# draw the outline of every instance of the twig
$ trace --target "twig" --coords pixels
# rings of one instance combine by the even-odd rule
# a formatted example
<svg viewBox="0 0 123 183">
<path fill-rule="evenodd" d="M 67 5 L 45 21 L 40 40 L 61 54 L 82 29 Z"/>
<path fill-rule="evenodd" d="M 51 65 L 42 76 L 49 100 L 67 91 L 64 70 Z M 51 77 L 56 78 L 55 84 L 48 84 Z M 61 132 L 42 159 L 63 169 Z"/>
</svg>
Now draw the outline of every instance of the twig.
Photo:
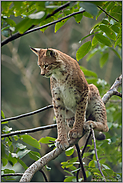
<svg viewBox="0 0 123 183">
<path fill-rule="evenodd" d="M 57 126 L 57 124 L 51 124 L 53 125 L 49 125 L 35 128 L 31 129 L 22 130 L 20 131 L 15 131 L 7 134 L 3 134 L 2 133 L 1 138 L 12 136 L 14 135 L 18 135 L 22 134 L 20 135 L 27 133 L 32 133 L 38 131 L 45 130 L 53 128 L 56 128 Z"/>
<path fill-rule="evenodd" d="M 86 11 L 84 10 L 76 12 L 75 12 L 64 17 L 59 19 L 60 20 L 56 20 L 54 21 L 39 27 L 33 28 L 35 29 L 28 30 L 22 34 L 18 33 L 13 34 L 12 36 L 3 41 L 2 40 L 1 47 L 8 43 L 9 42 L 14 40 L 25 35 L 33 32 L 47 27 L 62 21 L 63 20 L 64 20 L 71 17 L 72 16 L 82 13 L 83 13 Z"/>
<path fill-rule="evenodd" d="M 52 16 L 56 14 L 58 12 L 70 5 L 70 2 L 65 3 L 64 5 L 62 5 L 51 13 L 52 14 L 48 14 L 45 19 L 47 19 Z M 76 2 L 76 1 L 75 0 L 75 2 Z"/>
<path fill-rule="evenodd" d="M 1 175 L 1 177 L 10 176 L 22 176 L 24 174 L 22 173 L 8 173 L 10 174 L 5 174 Z"/>
<path fill-rule="evenodd" d="M 79 164 L 81 168 L 84 179 L 85 182 L 87 180 L 86 175 L 83 164 L 82 159 L 80 153 L 80 149 L 78 143 L 76 144 L 75 145 L 77 152 L 80 164 Z M 78 183 L 78 180 L 77 181 Z"/>
<path fill-rule="evenodd" d="M 96 6 L 100 9 L 107 15 L 116 21 L 119 22 L 119 21 L 108 13 L 102 8 L 100 6 Z"/>
<path fill-rule="evenodd" d="M 97 162 L 97 165 L 100 172 L 103 177 L 103 179 L 106 183 L 106 181 L 105 177 L 101 169 L 99 162 L 98 155 L 97 155 L 96 142 L 93 128 L 91 128 L 93 140 L 94 140 L 94 148 Z"/>
<path fill-rule="evenodd" d="M 20 118 L 25 117 L 36 114 L 37 113 L 41 112 L 45 110 L 53 107 L 52 105 L 48 105 L 50 106 L 46 106 L 42 108 L 28 113 L 22 114 L 17 116 L 4 119 L 1 119 L 1 122 L 10 121 L 11 120 L 15 120 Z"/>
<path fill-rule="evenodd" d="M 122 93 L 118 92 L 119 91 L 114 91 L 113 94 L 114 95 L 118 96 L 122 98 Z"/>
<path fill-rule="evenodd" d="M 42 174 L 44 178 L 45 182 L 48 182 L 48 180 L 43 170 L 39 170 Z"/>
</svg>

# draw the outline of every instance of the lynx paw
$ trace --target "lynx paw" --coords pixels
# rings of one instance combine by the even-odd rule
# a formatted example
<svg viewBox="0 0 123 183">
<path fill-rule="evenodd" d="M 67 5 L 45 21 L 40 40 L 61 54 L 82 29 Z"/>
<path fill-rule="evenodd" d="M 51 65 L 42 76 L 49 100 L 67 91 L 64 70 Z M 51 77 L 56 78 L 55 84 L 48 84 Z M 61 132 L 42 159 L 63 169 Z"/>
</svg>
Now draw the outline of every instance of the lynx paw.
<svg viewBox="0 0 123 183">
<path fill-rule="evenodd" d="M 87 131 L 92 129 L 90 128 L 94 128 L 94 126 L 92 122 L 90 121 L 84 123 L 83 128 Z"/>
<path fill-rule="evenodd" d="M 75 138 L 74 139 L 78 138 L 82 136 L 82 131 L 78 131 L 74 129 L 73 129 L 69 131 L 68 135 L 69 139 Z"/>
<path fill-rule="evenodd" d="M 55 145 L 57 148 L 62 148 L 64 150 L 68 148 L 69 146 L 69 145 L 68 141 L 57 139 L 56 138 Z"/>
</svg>

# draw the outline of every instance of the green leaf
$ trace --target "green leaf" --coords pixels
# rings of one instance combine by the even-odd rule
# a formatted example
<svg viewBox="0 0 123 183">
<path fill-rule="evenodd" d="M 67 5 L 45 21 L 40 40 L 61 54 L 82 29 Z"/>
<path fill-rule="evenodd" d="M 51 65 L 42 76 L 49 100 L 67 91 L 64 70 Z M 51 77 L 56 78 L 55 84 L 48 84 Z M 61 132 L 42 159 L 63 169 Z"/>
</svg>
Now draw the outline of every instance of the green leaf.
<svg viewBox="0 0 123 183">
<path fill-rule="evenodd" d="M 76 57 L 77 61 L 78 61 L 84 57 L 89 51 L 91 48 L 91 41 L 89 41 L 85 43 L 77 50 Z"/>
<path fill-rule="evenodd" d="M 99 28 L 104 32 L 105 32 L 108 37 L 113 40 L 116 40 L 116 36 L 113 30 L 107 26 L 105 25 L 100 25 Z"/>
<path fill-rule="evenodd" d="M 89 13 L 88 12 L 84 12 L 83 14 L 85 17 L 92 18 L 93 20 L 93 16 Z"/>
<path fill-rule="evenodd" d="M 12 3 L 11 1 L 1 1 L 2 8 L 7 12 L 8 11 L 10 6 Z"/>
<path fill-rule="evenodd" d="M 99 49 L 95 48 L 96 49 L 92 49 L 92 50 L 88 55 L 86 60 L 89 61 L 98 51 L 99 53 Z"/>
<path fill-rule="evenodd" d="M 121 55 L 119 55 L 119 53 L 113 48 L 109 48 L 120 58 L 118 59 L 122 60 Z"/>
<path fill-rule="evenodd" d="M 1 109 L 1 117 L 5 119 L 5 116 L 3 111 Z"/>
<path fill-rule="evenodd" d="M 70 156 L 74 153 L 74 149 L 75 148 L 72 147 L 68 148 L 65 152 L 66 156 Z"/>
<path fill-rule="evenodd" d="M 19 22 L 15 27 L 15 31 L 20 31 L 18 32 L 22 34 L 27 30 L 33 25 L 34 25 L 34 24 L 37 20 L 29 19 L 27 16 L 26 18 Z M 39 21 L 40 20 L 38 20 L 38 21 Z M 26 26 L 25 27 L 25 25 L 26 25 Z"/>
<path fill-rule="evenodd" d="M 74 17 L 77 23 L 80 23 L 83 16 L 82 12 L 81 14 L 74 15 Z"/>
<path fill-rule="evenodd" d="M 17 154 L 18 158 L 22 159 L 20 158 L 22 158 L 30 152 L 31 150 L 24 149 L 24 150 L 19 151 Z"/>
<path fill-rule="evenodd" d="M 95 163 L 94 160 L 91 160 L 89 163 L 89 167 L 92 167 L 90 168 L 95 167 Z"/>
<path fill-rule="evenodd" d="M 117 40 L 116 40 L 114 48 L 115 47 L 119 45 L 121 45 L 122 41 L 121 35 Z"/>
<path fill-rule="evenodd" d="M 100 59 L 100 67 L 102 68 L 107 61 L 109 56 L 109 52 L 107 52 L 103 54 Z"/>
<path fill-rule="evenodd" d="M 55 28 L 54 32 L 56 33 L 67 21 L 69 18 L 68 19 L 62 20 L 62 21 L 55 24 Z"/>
<path fill-rule="evenodd" d="M 111 26 L 111 29 L 117 33 L 119 33 L 120 29 L 118 25 L 116 24 L 115 24 Z"/>
<path fill-rule="evenodd" d="M 39 153 L 34 151 L 31 151 L 27 154 L 29 154 L 30 158 L 36 161 L 41 157 Z"/>
<path fill-rule="evenodd" d="M 8 160 L 12 165 L 13 166 L 17 163 L 17 159 L 13 156 L 14 153 L 9 153 Z M 17 153 L 15 153 L 15 154 L 16 154 Z"/>
<path fill-rule="evenodd" d="M 5 166 L 7 165 L 8 161 L 6 158 L 2 158 L 2 165 Z"/>
<path fill-rule="evenodd" d="M 11 19 L 6 18 L 5 20 L 10 26 L 15 27 L 16 25 L 16 23 Z"/>
<path fill-rule="evenodd" d="M 26 143 L 38 149 L 40 149 L 40 144 L 36 139 L 29 135 L 22 135 L 21 137 L 21 141 L 22 140 Z"/>
<path fill-rule="evenodd" d="M 17 161 L 22 165 L 25 170 L 29 167 L 21 160 L 22 159 L 17 158 Z"/>
<path fill-rule="evenodd" d="M 98 45 L 97 44 L 98 42 L 96 38 L 95 39 L 95 35 L 92 40 L 92 46 Z"/>
<path fill-rule="evenodd" d="M 44 138 L 45 137 L 41 138 L 38 142 L 46 144 L 51 143 L 55 142 L 56 139 L 52 137 L 46 137 Z M 52 141 L 53 141 L 54 142 L 52 142 Z"/>
<path fill-rule="evenodd" d="M 80 5 L 84 10 L 85 8 L 86 12 L 94 16 L 96 16 L 98 12 L 98 9 L 96 5 L 88 2 L 84 2 L 80 3 Z M 84 14 L 85 16 L 85 13 Z"/>
<path fill-rule="evenodd" d="M 4 169 L 4 173 L 6 174 L 11 173 L 15 173 L 15 171 L 10 169 Z"/>
<path fill-rule="evenodd" d="M 85 67 L 81 66 L 80 67 L 82 71 L 83 71 L 85 76 L 92 76 L 96 78 L 97 78 L 97 74 L 94 72 L 86 69 Z"/>
<path fill-rule="evenodd" d="M 68 176 L 68 177 L 64 179 L 64 182 L 73 182 L 73 180 L 74 178 L 76 181 L 76 177 L 74 176 Z M 75 182 L 75 181 L 74 180 L 74 182 Z"/>
<path fill-rule="evenodd" d="M 43 11 L 39 11 L 41 12 L 30 14 L 28 17 L 31 19 L 41 19 L 45 14 L 45 12 Z"/>
<path fill-rule="evenodd" d="M 100 33 L 99 33 L 95 35 L 95 38 L 101 43 L 110 47 L 112 46 L 111 42 L 108 38 L 104 36 Z"/>
</svg>

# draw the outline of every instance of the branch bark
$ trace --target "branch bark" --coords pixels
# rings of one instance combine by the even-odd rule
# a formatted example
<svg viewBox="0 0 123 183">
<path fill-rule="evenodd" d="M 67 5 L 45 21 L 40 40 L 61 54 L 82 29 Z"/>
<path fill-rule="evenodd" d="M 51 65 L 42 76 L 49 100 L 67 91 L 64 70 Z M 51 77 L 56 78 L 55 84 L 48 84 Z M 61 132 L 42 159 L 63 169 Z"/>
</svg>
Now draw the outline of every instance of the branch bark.
<svg viewBox="0 0 123 183">
<path fill-rule="evenodd" d="M 118 87 L 122 84 L 122 75 L 121 75 L 117 78 L 116 79 L 114 83 L 108 92 L 104 95 L 102 99 L 105 105 L 107 102 L 111 97 L 111 96 L 116 95 L 117 92 L 120 93 L 117 91 Z M 120 96 L 122 96 L 121 93 Z M 118 94 L 118 96 L 119 96 L 119 95 Z"/>
<path fill-rule="evenodd" d="M 34 174 L 40 169 L 44 166 L 50 161 L 54 159 L 64 151 L 60 148 L 57 148 L 47 154 L 45 155 L 41 158 L 32 164 L 24 173 L 20 180 L 20 182 L 30 182 Z M 114 83 L 108 92 L 104 95 L 102 99 L 105 104 L 106 104 L 106 103 L 113 94 L 112 90 L 116 91 L 121 84 L 122 82 L 122 75 L 120 76 L 116 79 Z M 74 145 L 77 144 L 77 143 L 79 139 L 75 139 L 77 140 L 74 140 L 70 142 L 70 146 L 69 147 Z M 84 134 L 83 135 L 84 137 Z"/>
</svg>

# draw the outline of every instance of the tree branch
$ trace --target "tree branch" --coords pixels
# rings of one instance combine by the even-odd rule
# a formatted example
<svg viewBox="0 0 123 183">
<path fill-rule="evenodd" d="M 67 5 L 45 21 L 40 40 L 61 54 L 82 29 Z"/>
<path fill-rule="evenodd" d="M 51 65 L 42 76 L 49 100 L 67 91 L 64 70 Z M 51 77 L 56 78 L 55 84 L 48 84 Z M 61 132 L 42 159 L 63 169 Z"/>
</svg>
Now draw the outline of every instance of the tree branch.
<svg viewBox="0 0 123 183">
<path fill-rule="evenodd" d="M 102 8 L 100 6 L 96 6 L 100 9 L 107 15 L 116 21 L 119 22 L 119 21 L 108 13 Z"/>
<path fill-rule="evenodd" d="M 87 180 L 86 175 L 83 164 L 82 159 L 80 153 L 80 149 L 78 143 L 76 144 L 75 145 L 77 152 L 80 164 L 79 163 L 80 166 L 78 167 L 81 167 L 82 172 L 84 179 L 85 182 Z M 78 179 L 78 177 L 76 178 Z M 77 180 L 77 181 L 78 181 L 79 180 Z"/>
<path fill-rule="evenodd" d="M 25 35 L 33 32 L 47 27 L 62 21 L 63 20 L 64 20 L 78 14 L 83 13 L 86 11 L 84 10 L 76 12 L 75 12 L 64 17 L 59 19 L 60 20 L 56 20 L 54 21 L 39 27 L 37 27 L 33 29 L 28 30 L 22 34 L 18 33 L 13 34 L 12 36 L 3 41 L 2 40 L 1 47 L 8 43 L 9 42 L 10 42 L 16 39 Z"/>
<path fill-rule="evenodd" d="M 112 96 L 116 94 L 116 93 L 120 93 L 118 92 L 117 91 L 118 87 L 122 84 L 122 75 L 121 75 L 117 78 L 116 79 L 114 83 L 107 93 L 106 93 L 103 97 L 102 99 L 105 105 L 107 102 L 111 97 Z M 122 94 L 121 95 L 122 97 Z M 118 96 L 119 96 L 119 95 L 118 94 Z"/>
<path fill-rule="evenodd" d="M 51 129 L 52 128 L 56 128 L 57 126 L 57 124 L 51 124 L 53 125 L 49 125 L 35 128 L 31 129 L 22 130 L 20 131 L 16 131 L 6 134 L 2 134 L 1 137 L 2 138 L 11 136 L 16 135 L 21 135 L 27 133 L 31 133 L 43 130 Z"/>
<path fill-rule="evenodd" d="M 10 176 L 22 176 L 24 174 L 22 173 L 8 173 L 10 174 L 5 174 L 1 175 L 1 177 Z"/>
<path fill-rule="evenodd" d="M 22 114 L 17 116 L 4 119 L 1 119 L 1 122 L 10 121 L 11 120 L 15 120 L 25 117 L 36 114 L 37 113 L 41 112 L 50 108 L 53 108 L 53 105 L 48 105 L 50 106 L 46 106 L 42 108 L 28 113 Z"/>
<path fill-rule="evenodd" d="M 100 172 L 103 177 L 103 179 L 106 183 L 105 177 L 101 169 L 99 162 L 98 155 L 97 155 L 96 142 L 94 132 L 95 131 L 91 128 L 93 140 L 94 140 L 94 148 L 97 162 L 98 168 Z"/>
</svg>

